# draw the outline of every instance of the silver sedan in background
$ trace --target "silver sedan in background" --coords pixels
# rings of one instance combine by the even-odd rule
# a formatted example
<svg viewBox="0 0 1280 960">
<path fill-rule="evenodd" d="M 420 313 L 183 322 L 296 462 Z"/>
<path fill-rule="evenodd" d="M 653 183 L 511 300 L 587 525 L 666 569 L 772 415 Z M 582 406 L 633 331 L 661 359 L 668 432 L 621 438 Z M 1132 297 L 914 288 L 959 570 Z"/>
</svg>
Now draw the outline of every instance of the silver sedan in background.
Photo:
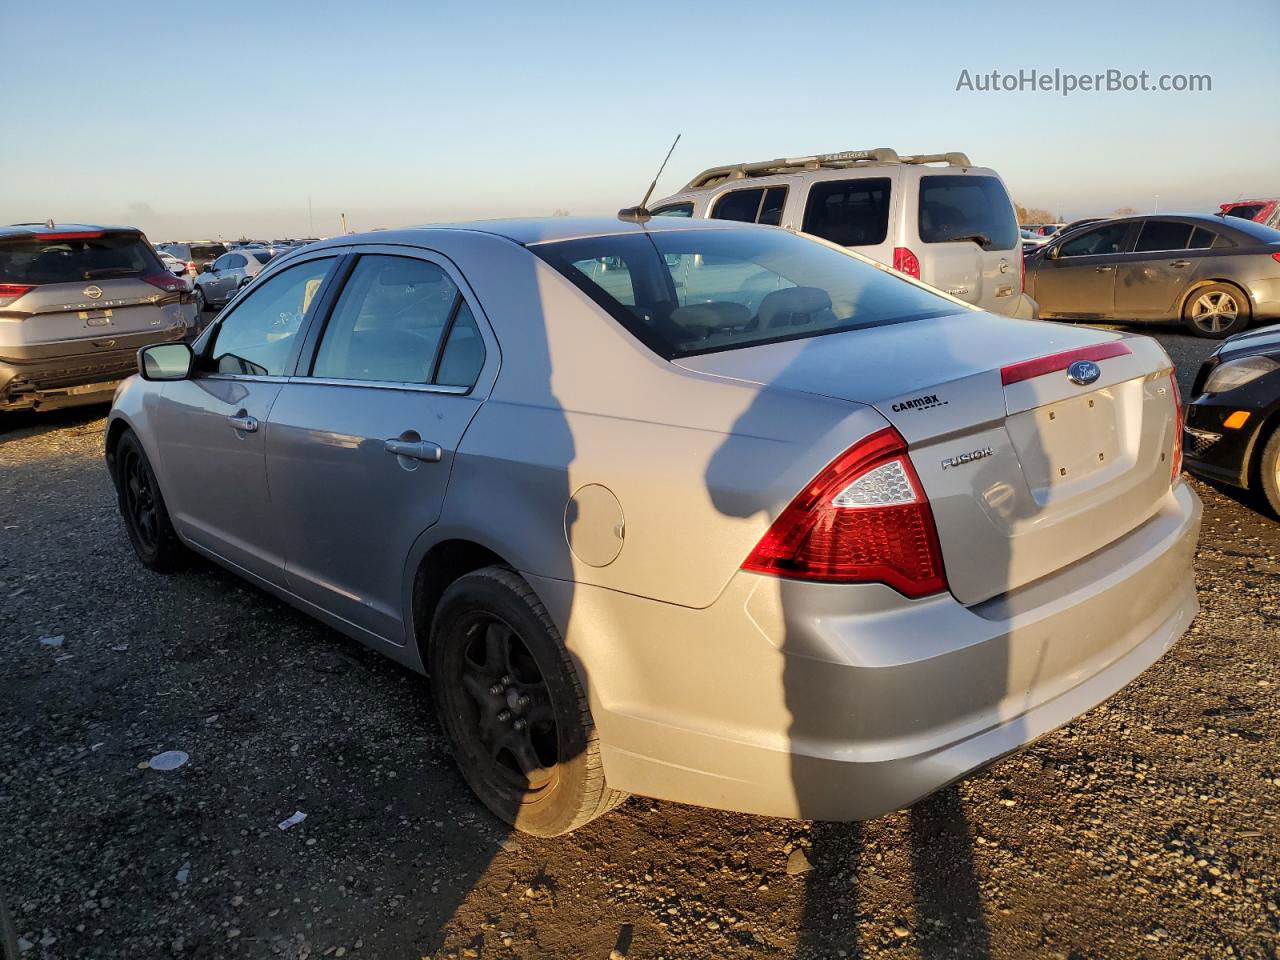
<svg viewBox="0 0 1280 960">
<path fill-rule="evenodd" d="M 277 254 L 266 249 L 252 248 L 240 248 L 221 255 L 195 278 L 195 295 L 199 311 L 203 311 L 224 305 L 234 299 L 238 292 L 263 270 Z"/>
<path fill-rule="evenodd" d="M 1182 479 L 1178 399 L 1167 356 L 1151 339 L 992 316 L 838 247 L 776 228 L 717 221 L 555 219 L 421 228 L 333 238 L 279 258 L 194 343 L 147 347 L 110 413 L 105 447 L 130 542 L 146 567 L 171 572 L 194 551 L 416 671 L 429 673 L 434 704 L 464 776 L 490 810 L 525 832 L 560 835 L 611 809 L 629 793 L 759 814 L 839 820 L 873 817 L 913 802 L 1064 723 L 1120 690 L 1180 638 L 1198 609 L 1191 566 L 1200 502 Z"/>
</svg>

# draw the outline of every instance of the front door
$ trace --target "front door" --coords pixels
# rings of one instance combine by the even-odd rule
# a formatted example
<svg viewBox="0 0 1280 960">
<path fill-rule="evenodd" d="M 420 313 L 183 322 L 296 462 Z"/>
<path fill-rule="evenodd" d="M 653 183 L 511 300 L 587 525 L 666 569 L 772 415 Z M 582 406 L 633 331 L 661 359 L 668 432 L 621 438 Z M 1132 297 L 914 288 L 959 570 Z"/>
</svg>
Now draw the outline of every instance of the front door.
<svg viewBox="0 0 1280 960">
<path fill-rule="evenodd" d="M 439 517 L 456 450 L 481 401 L 472 391 L 488 353 L 480 326 L 450 267 L 423 254 L 362 253 L 346 281 L 311 358 L 305 358 L 270 412 L 268 476 L 283 540 L 290 591 L 379 638 L 402 645 L 405 566 L 415 540 Z"/>
<path fill-rule="evenodd" d="M 158 448 L 164 451 L 161 482 L 166 502 L 176 526 L 195 544 L 257 576 L 284 586 L 283 563 L 277 527 L 267 485 L 266 458 L 268 418 L 298 352 L 298 333 L 334 260 L 333 256 L 302 262 L 275 275 L 223 316 L 199 352 L 196 369 L 191 379 L 166 384 L 154 411 Z"/>
<path fill-rule="evenodd" d="M 1116 270 L 1129 228 L 1129 223 L 1113 223 L 1082 232 L 1053 247 L 1040 257 L 1035 276 L 1034 294 L 1042 315 L 1090 318 L 1110 316 L 1114 308 Z"/>
</svg>

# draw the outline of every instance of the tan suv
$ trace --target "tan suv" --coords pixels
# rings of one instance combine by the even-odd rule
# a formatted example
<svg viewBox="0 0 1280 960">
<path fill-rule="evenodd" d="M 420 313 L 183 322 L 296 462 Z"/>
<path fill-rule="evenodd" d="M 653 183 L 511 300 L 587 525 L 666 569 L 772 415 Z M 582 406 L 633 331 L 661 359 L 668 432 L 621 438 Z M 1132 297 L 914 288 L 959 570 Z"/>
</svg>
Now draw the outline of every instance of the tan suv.
<svg viewBox="0 0 1280 960">
<path fill-rule="evenodd" d="M 194 301 L 187 282 L 165 268 L 142 233 L 134 227 L 44 224 L 0 226 L 0 411 L 108 401 L 118 382 L 136 371 L 136 352 L 141 346 L 184 338 L 196 325 Z"/>
<path fill-rule="evenodd" d="M 733 164 L 710 168 L 695 176 L 680 192 L 651 206 L 654 216 L 696 217 L 778 225 L 825 239 L 886 264 L 984 310 L 1007 315 L 1034 319 L 1037 305 L 1023 293 L 1021 239 L 1014 209 L 1003 182 L 993 169 L 973 166 L 964 153 L 901 156 L 890 148 Z"/>
</svg>

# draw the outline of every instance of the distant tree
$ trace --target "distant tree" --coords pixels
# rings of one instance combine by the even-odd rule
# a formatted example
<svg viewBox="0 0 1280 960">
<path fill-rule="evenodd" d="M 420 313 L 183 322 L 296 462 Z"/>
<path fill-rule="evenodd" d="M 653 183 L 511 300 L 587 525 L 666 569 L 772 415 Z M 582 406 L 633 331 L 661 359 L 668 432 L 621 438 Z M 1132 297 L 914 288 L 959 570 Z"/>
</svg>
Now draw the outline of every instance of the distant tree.
<svg viewBox="0 0 1280 960">
<path fill-rule="evenodd" d="M 1118 208 L 1113 211 L 1113 215 L 1119 217 L 1124 217 L 1136 215 L 1139 212 L 1134 208 L 1126 206 Z"/>
<path fill-rule="evenodd" d="M 237 242 L 243 244 L 249 242 L 249 238 L 242 234 L 239 238 Z"/>
<path fill-rule="evenodd" d="M 553 211 L 552 216 L 555 217 L 566 217 L 570 216 L 570 211 L 563 209 L 558 208 Z"/>
<path fill-rule="evenodd" d="M 1048 210 L 1042 208 L 1028 207 L 1030 208 L 1023 208 L 1024 219 L 1020 219 L 1020 223 L 1055 223 L 1060 221 Z"/>
</svg>

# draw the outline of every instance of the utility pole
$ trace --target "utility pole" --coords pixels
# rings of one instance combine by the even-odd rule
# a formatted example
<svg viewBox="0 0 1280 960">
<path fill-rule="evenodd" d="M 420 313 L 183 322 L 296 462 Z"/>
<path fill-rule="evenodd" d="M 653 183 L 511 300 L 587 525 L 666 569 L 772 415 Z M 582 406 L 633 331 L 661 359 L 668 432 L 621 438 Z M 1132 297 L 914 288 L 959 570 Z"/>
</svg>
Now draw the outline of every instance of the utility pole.
<svg viewBox="0 0 1280 960">
<path fill-rule="evenodd" d="M 307 236 L 315 236 L 313 210 L 312 203 L 312 199 L 309 195 L 308 200 L 309 232 Z"/>
<path fill-rule="evenodd" d="M 349 232 L 347 228 L 345 213 L 340 213 L 342 228 L 343 235 L 347 235 Z"/>
</svg>

